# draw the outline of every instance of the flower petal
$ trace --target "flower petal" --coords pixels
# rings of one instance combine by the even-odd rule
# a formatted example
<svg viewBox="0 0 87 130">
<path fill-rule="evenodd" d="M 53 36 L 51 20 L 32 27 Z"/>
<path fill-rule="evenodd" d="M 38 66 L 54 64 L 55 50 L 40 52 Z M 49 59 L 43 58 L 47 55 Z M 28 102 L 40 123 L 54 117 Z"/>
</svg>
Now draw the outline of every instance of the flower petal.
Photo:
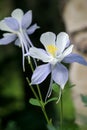
<svg viewBox="0 0 87 130">
<path fill-rule="evenodd" d="M 73 53 L 67 56 L 63 59 L 63 62 L 67 63 L 71 63 L 75 62 L 85 65 L 87 65 L 87 63 L 83 57 L 78 54 L 75 54 Z"/>
<path fill-rule="evenodd" d="M 25 14 L 22 19 L 22 27 L 24 28 L 28 28 L 30 25 L 32 21 L 32 11 L 31 10 L 26 13 Z"/>
<path fill-rule="evenodd" d="M 54 67 L 52 71 L 52 77 L 55 82 L 60 85 L 61 88 L 63 89 L 65 85 L 68 80 L 68 71 L 66 67 L 60 63 L 57 63 Z"/>
<path fill-rule="evenodd" d="M 43 33 L 40 38 L 41 43 L 43 44 L 46 49 L 47 45 L 55 45 L 55 43 L 56 35 L 54 33 L 50 32 L 45 32 L 47 33 Z"/>
<path fill-rule="evenodd" d="M 33 24 L 35 25 L 30 26 L 28 30 L 27 28 L 27 32 L 29 35 L 34 33 L 36 29 L 39 29 L 40 27 L 36 25 L 38 24 Z"/>
<path fill-rule="evenodd" d="M 8 27 L 15 31 L 17 31 L 19 29 L 19 25 L 16 19 L 11 17 L 7 17 L 9 18 L 5 18 L 5 22 Z"/>
<path fill-rule="evenodd" d="M 20 40 L 17 38 L 14 44 L 17 46 L 21 47 Z"/>
<path fill-rule="evenodd" d="M 5 45 L 10 43 L 16 39 L 16 35 L 12 34 L 8 35 L 7 34 L 4 38 L 0 39 L 0 45 Z"/>
<path fill-rule="evenodd" d="M 51 69 L 50 64 L 44 64 L 46 65 L 42 65 L 36 68 L 32 76 L 31 83 L 32 84 L 39 84 L 44 81 L 51 71 Z"/>
<path fill-rule="evenodd" d="M 65 57 L 71 53 L 73 48 L 73 45 L 70 45 L 63 53 L 64 58 Z"/>
<path fill-rule="evenodd" d="M 36 48 L 37 47 L 31 47 L 29 51 L 29 55 L 34 58 L 42 60 L 44 62 L 50 62 L 51 58 L 46 52 L 45 50 Z"/>
<path fill-rule="evenodd" d="M 14 31 L 10 29 L 6 24 L 4 20 L 1 20 L 0 23 L 0 30 L 5 31 L 12 32 Z"/>
<path fill-rule="evenodd" d="M 62 32 L 58 34 L 57 37 L 56 44 L 58 48 L 58 52 L 60 53 L 63 52 L 67 45 L 68 43 L 68 46 L 70 42 L 69 41 L 69 37 L 67 33 L 63 32 Z"/>
<path fill-rule="evenodd" d="M 24 14 L 22 10 L 20 9 L 16 9 L 12 12 L 11 16 L 14 18 L 21 24 L 22 18 Z"/>
</svg>

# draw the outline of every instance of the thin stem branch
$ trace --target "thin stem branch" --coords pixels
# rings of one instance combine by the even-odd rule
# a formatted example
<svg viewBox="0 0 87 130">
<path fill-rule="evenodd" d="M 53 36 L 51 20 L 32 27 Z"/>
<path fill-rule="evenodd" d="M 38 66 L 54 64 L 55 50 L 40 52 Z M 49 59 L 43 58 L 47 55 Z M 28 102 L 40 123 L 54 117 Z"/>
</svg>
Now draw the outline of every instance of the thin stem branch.
<svg viewBox="0 0 87 130">
<path fill-rule="evenodd" d="M 39 98 L 37 94 L 34 89 L 30 83 L 29 78 L 27 76 L 26 79 L 28 83 L 28 85 L 29 85 L 31 90 L 32 90 L 33 93 L 36 98 L 36 100 L 37 98 L 39 102 Z"/>
</svg>

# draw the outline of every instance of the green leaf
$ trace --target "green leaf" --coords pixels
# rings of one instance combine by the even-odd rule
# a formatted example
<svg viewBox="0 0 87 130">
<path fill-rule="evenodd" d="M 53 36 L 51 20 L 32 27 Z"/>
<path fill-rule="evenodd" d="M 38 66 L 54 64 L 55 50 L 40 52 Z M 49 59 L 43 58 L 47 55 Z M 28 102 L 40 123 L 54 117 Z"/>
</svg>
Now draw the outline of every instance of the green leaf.
<svg viewBox="0 0 87 130">
<path fill-rule="evenodd" d="M 53 83 L 52 86 L 53 91 L 57 93 L 59 92 L 59 86 L 55 83 Z"/>
<path fill-rule="evenodd" d="M 32 97 L 29 101 L 30 104 L 41 107 L 40 101 L 36 100 L 38 99 L 33 98 Z"/>
<path fill-rule="evenodd" d="M 71 84 L 73 85 L 69 85 L 69 88 L 75 87 L 75 84 Z"/>
<path fill-rule="evenodd" d="M 52 125 L 47 125 L 48 130 L 56 130 L 56 128 Z"/>
<path fill-rule="evenodd" d="M 85 105 L 87 108 L 87 95 L 85 95 L 81 94 L 81 97 L 82 101 Z"/>
<path fill-rule="evenodd" d="M 55 101 L 59 100 L 58 99 L 58 97 L 53 97 L 55 98 L 51 98 L 46 101 L 45 105 L 50 102 Z"/>
</svg>

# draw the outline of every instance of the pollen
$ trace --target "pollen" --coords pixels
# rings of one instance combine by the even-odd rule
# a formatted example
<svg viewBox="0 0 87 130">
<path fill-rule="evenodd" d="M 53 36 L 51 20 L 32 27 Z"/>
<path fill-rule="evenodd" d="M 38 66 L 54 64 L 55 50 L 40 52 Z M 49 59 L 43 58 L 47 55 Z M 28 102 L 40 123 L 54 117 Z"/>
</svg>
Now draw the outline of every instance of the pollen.
<svg viewBox="0 0 87 130">
<path fill-rule="evenodd" d="M 56 46 L 52 45 L 48 45 L 47 47 L 47 51 L 54 57 L 55 56 L 58 49 Z"/>
</svg>

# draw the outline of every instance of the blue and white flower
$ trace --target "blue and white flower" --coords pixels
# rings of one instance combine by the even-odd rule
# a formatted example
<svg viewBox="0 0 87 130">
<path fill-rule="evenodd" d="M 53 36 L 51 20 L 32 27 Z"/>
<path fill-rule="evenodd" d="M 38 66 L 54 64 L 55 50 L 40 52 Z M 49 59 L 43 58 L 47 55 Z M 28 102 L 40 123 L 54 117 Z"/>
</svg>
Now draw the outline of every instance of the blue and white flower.
<svg viewBox="0 0 87 130">
<path fill-rule="evenodd" d="M 15 45 L 17 45 L 21 47 L 22 47 L 23 59 L 23 69 L 24 67 L 24 54 L 28 52 L 30 47 L 31 45 L 32 47 L 32 44 L 28 36 L 29 35 L 33 33 L 34 33 L 35 30 L 39 28 L 37 25 L 38 24 L 31 25 L 32 21 L 32 12 L 31 10 L 24 14 L 24 12 L 20 9 L 16 9 L 12 12 L 11 17 L 7 17 L 3 20 L 0 21 L 0 30 L 8 32 L 4 34 L 3 33 L 3 37 L 4 38 L 0 39 L 0 45 L 6 45 L 14 41 L 15 39 Z"/>
<path fill-rule="evenodd" d="M 45 49 L 46 50 L 34 47 L 31 47 L 29 51 L 30 52 L 26 54 L 26 56 L 30 55 L 32 57 L 40 60 L 44 62 L 46 64 L 38 66 L 33 73 L 31 80 L 31 84 L 39 84 L 45 80 L 47 76 L 51 73 L 51 79 L 59 85 L 60 85 L 61 89 L 64 89 L 64 87 L 66 83 L 68 80 L 68 70 L 61 62 L 69 63 L 76 62 L 81 63 L 79 64 L 87 65 L 87 63 L 80 55 L 74 54 L 72 53 L 73 45 L 70 45 L 69 37 L 67 33 L 63 32 L 59 33 L 56 38 L 56 35 L 54 33 L 50 32 L 46 32 L 41 35 L 40 40 L 43 45 Z M 50 92 L 51 92 L 51 90 L 53 89 L 49 88 Z M 51 87 L 52 83 L 50 86 Z"/>
</svg>

